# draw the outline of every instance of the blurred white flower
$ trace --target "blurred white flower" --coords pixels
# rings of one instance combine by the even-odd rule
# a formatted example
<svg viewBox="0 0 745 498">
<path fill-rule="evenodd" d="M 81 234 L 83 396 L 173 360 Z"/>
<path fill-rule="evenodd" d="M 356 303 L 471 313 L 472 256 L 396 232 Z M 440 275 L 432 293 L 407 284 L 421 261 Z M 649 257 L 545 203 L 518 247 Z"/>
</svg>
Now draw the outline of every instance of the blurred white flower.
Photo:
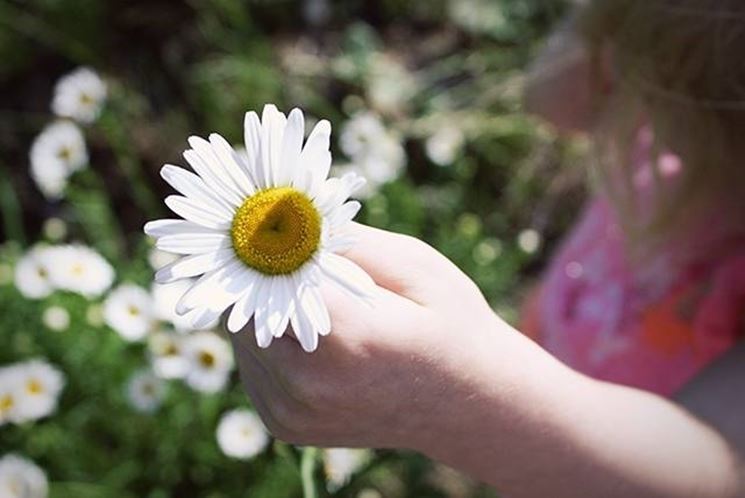
<svg viewBox="0 0 745 498">
<path fill-rule="evenodd" d="M 364 465 L 370 458 L 370 451 L 365 449 L 333 448 L 328 448 L 323 450 L 322 455 L 324 465 L 324 469 L 327 479 L 329 488 L 332 492 L 347 483 L 352 475 Z"/>
<path fill-rule="evenodd" d="M 186 374 L 189 367 L 189 363 L 183 355 L 183 343 L 184 337 L 170 332 L 155 332 L 148 337 L 148 349 L 152 368 L 155 374 L 164 379 L 170 379 L 183 378 Z"/>
<path fill-rule="evenodd" d="M 525 229 L 520 232 L 517 237 L 517 243 L 519 248 L 524 252 L 528 254 L 533 254 L 539 249 L 542 242 L 540 233 L 534 229 Z"/>
<path fill-rule="evenodd" d="M 386 129 L 379 117 L 370 111 L 364 111 L 356 114 L 342 126 L 339 144 L 343 152 L 348 156 L 355 167 L 368 181 L 373 189 L 398 177 L 406 161 L 406 154 L 399 138 L 393 133 Z"/>
<path fill-rule="evenodd" d="M 417 90 L 416 80 L 403 64 L 388 54 L 376 53 L 371 58 L 366 79 L 367 95 L 374 108 L 384 113 L 395 113 L 406 107 L 409 101 L 415 94 Z"/>
<path fill-rule="evenodd" d="M 187 361 L 188 365 L 185 381 L 191 388 L 202 392 L 213 393 L 223 389 L 233 368 L 234 360 L 231 348 L 226 340 L 214 333 L 205 331 L 197 331 L 184 338 L 183 347 L 183 354 Z"/>
<path fill-rule="evenodd" d="M 19 259 L 16 265 L 14 273 L 14 282 L 16 287 L 23 296 L 30 299 L 40 299 L 48 296 L 53 292 L 54 287 L 50 279 L 50 270 L 49 265 L 53 262 L 44 255 L 50 248 L 43 246 L 38 246 L 31 249 Z"/>
<path fill-rule="evenodd" d="M 95 71 L 86 67 L 81 67 L 61 77 L 56 84 L 52 104 L 52 110 L 56 115 L 73 119 L 85 124 L 92 123 L 100 114 L 102 107 L 107 95 L 107 88 L 105 83 Z"/>
<path fill-rule="evenodd" d="M 178 332 L 185 332 L 193 330 L 192 321 L 195 315 L 194 311 L 181 315 L 176 312 L 176 305 L 181 298 L 195 282 L 195 279 L 184 279 L 165 284 L 154 283 L 151 288 L 155 317 L 159 320 L 171 323 Z M 213 328 L 219 324 L 219 316 L 212 321 L 201 328 L 205 329 L 209 329 Z"/>
<path fill-rule="evenodd" d="M 219 446 L 225 455 L 239 459 L 249 459 L 261 453 L 268 444 L 270 439 L 267 430 L 257 415 L 248 409 L 235 409 L 224 414 L 217 427 L 216 436 Z"/>
<path fill-rule="evenodd" d="M 69 176 L 86 165 L 88 161 L 88 153 L 82 132 L 78 126 L 69 121 L 58 121 L 49 125 L 35 138 L 30 150 L 30 175 L 46 198 L 54 200 L 61 198 Z"/>
<path fill-rule="evenodd" d="M 464 137 L 463 133 L 458 127 L 446 125 L 438 127 L 437 131 L 428 138 L 425 143 L 425 150 L 428 157 L 432 162 L 440 166 L 446 166 L 452 164 L 455 160 L 464 142 Z"/>
<path fill-rule="evenodd" d="M 500 240 L 495 238 L 487 238 L 477 244 L 474 249 L 472 255 L 476 262 L 481 265 L 487 265 L 492 263 L 502 254 L 502 244 Z"/>
<path fill-rule="evenodd" d="M 51 217 L 44 221 L 42 228 L 43 233 L 46 238 L 54 242 L 58 242 L 65 238 L 67 234 L 67 225 L 64 220 L 56 217 Z"/>
<path fill-rule="evenodd" d="M 133 374 L 127 383 L 126 390 L 127 398 L 131 405 L 138 411 L 145 413 L 151 413 L 159 408 L 164 398 L 166 386 L 164 381 L 148 370 L 142 370 Z"/>
<path fill-rule="evenodd" d="M 478 34 L 497 30 L 505 26 L 508 22 L 500 6 L 491 0 L 450 0 L 448 7 L 448 12 L 451 19 L 454 23 L 467 31 Z"/>
<path fill-rule="evenodd" d="M 18 398 L 17 418 L 21 421 L 35 420 L 50 415 L 56 411 L 59 396 L 65 384 L 64 376 L 57 368 L 42 360 L 31 360 L 10 368 L 17 368 L 17 372 L 13 382 L 20 382 L 17 392 Z"/>
<path fill-rule="evenodd" d="M 154 319 L 152 301 L 149 293 L 143 288 L 133 284 L 121 284 L 108 295 L 103 305 L 103 314 L 105 323 L 127 341 L 138 341 L 144 338 L 153 326 Z"/>
<path fill-rule="evenodd" d="M 0 497 L 5 498 L 47 498 L 48 494 L 48 483 L 47 478 L 43 470 L 30 460 L 15 454 L 6 454 L 0 460 Z"/>
<path fill-rule="evenodd" d="M 114 271 L 111 265 L 97 252 L 91 248 L 80 245 L 65 245 L 53 247 L 43 253 L 43 259 L 49 271 L 50 280 L 56 288 L 77 293 L 90 298 L 100 296 L 110 287 L 114 279 Z"/>
<path fill-rule="evenodd" d="M 53 305 L 46 308 L 42 314 L 42 321 L 45 326 L 51 330 L 59 332 L 68 329 L 70 322 L 70 316 L 68 311 L 64 307 Z"/>
<path fill-rule="evenodd" d="M 150 250 L 148 257 L 148 261 L 150 265 L 153 270 L 158 270 L 169 264 L 174 262 L 179 259 L 180 256 L 177 254 L 171 253 L 155 248 Z"/>
<path fill-rule="evenodd" d="M 9 423 L 15 423 L 20 422 L 22 418 L 19 413 L 22 379 L 21 371 L 18 365 L 13 365 L 0 368 L 0 426 Z"/>
</svg>

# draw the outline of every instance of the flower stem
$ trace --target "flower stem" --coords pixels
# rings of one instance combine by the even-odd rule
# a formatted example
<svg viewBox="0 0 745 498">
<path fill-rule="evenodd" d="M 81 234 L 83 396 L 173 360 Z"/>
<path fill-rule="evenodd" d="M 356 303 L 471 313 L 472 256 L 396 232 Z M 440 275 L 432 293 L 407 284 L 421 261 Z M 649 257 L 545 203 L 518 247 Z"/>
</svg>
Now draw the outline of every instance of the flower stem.
<svg viewBox="0 0 745 498">
<path fill-rule="evenodd" d="M 300 467 L 303 491 L 303 498 L 318 498 L 318 494 L 314 477 L 315 468 L 319 453 L 318 448 L 312 447 L 307 447 L 302 450 L 301 463 Z"/>
</svg>

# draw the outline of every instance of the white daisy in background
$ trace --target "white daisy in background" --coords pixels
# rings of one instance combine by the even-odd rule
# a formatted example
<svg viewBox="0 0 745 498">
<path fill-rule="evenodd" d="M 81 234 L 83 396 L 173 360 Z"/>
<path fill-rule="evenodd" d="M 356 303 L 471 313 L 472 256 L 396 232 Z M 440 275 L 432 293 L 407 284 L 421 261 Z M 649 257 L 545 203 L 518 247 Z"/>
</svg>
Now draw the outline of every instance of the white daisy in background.
<svg viewBox="0 0 745 498">
<path fill-rule="evenodd" d="M 56 288 L 77 293 L 90 298 L 99 296 L 109 289 L 115 276 L 112 266 L 97 252 L 91 248 L 81 245 L 63 245 L 54 247 L 44 252 L 43 258 L 48 267 L 50 280 Z"/>
<path fill-rule="evenodd" d="M 323 463 L 329 489 L 333 492 L 335 490 L 346 484 L 354 473 L 369 461 L 371 455 L 369 450 L 363 449 L 335 448 L 322 449 L 322 455 Z"/>
<path fill-rule="evenodd" d="M 49 125 L 37 136 L 32 144 L 29 155 L 30 163 L 30 175 L 46 198 L 54 200 L 60 199 L 67 184 L 67 180 L 71 174 L 83 168 L 88 163 L 88 153 L 82 131 L 78 126 L 69 121 L 58 121 Z"/>
<path fill-rule="evenodd" d="M 452 164 L 457 157 L 464 143 L 464 134 L 458 127 L 449 125 L 439 126 L 434 134 L 427 138 L 425 145 L 425 151 L 429 159 L 434 163 L 440 166 L 446 166 Z"/>
<path fill-rule="evenodd" d="M 165 394 L 166 386 L 165 382 L 148 370 L 142 370 L 132 375 L 126 385 L 126 393 L 129 403 L 138 411 L 144 413 L 152 413 L 158 409 L 162 403 Z"/>
<path fill-rule="evenodd" d="M 255 112 L 246 113 L 245 138 L 248 160 L 241 158 L 221 136 L 212 133 L 208 141 L 194 136 L 188 140 L 192 148 L 183 154 L 197 174 L 172 165 L 164 165 L 160 175 L 184 196 L 169 196 L 165 203 L 183 219 L 158 220 L 147 224 L 144 231 L 157 239 L 157 248 L 185 255 L 182 259 L 158 271 L 155 279 L 162 283 L 202 275 L 180 300 L 176 310 L 181 314 L 195 310 L 194 328 L 200 328 L 211 323 L 233 304 L 226 326 L 236 333 L 254 319 L 257 344 L 266 348 L 274 338 L 282 336 L 290 323 L 303 349 L 310 352 L 317 348 L 318 336 L 330 333 L 329 315 L 319 291 L 321 280 L 325 279 L 358 296 L 366 296 L 375 289 L 373 281 L 357 265 L 335 253 L 354 243 L 344 231 L 361 206 L 358 202 L 346 200 L 365 181 L 355 175 L 326 179 L 331 165 L 330 144 L 331 124 L 325 120 L 318 122 L 303 147 L 304 119 L 302 111 L 294 109 L 287 118 L 272 105 L 266 105 L 261 120 Z"/>
<path fill-rule="evenodd" d="M 339 144 L 342 150 L 356 168 L 374 188 L 396 179 L 400 174 L 406 162 L 406 154 L 399 138 L 387 129 L 377 115 L 369 111 L 362 111 L 357 113 L 342 126 Z"/>
<path fill-rule="evenodd" d="M 196 279 L 185 279 L 163 284 L 154 283 L 151 288 L 155 317 L 159 320 L 171 323 L 176 330 L 180 332 L 187 332 L 193 330 L 192 323 L 195 313 L 194 311 L 181 315 L 176 312 L 176 307 L 179 300 L 189 289 L 194 283 Z M 204 324 L 203 329 L 208 329 L 216 327 L 219 323 L 219 317 L 216 317 L 213 322 Z"/>
<path fill-rule="evenodd" d="M 18 365 L 12 365 L 0 368 L 0 426 L 9 423 L 16 423 L 22 420 L 19 411 L 22 380 L 20 369 Z"/>
<path fill-rule="evenodd" d="M 183 355 L 183 346 L 184 336 L 179 335 L 171 332 L 160 332 L 151 333 L 148 337 L 148 348 L 151 365 L 154 373 L 160 377 L 166 379 L 172 379 L 183 378 L 186 374 L 189 368 L 189 363 Z"/>
<path fill-rule="evenodd" d="M 174 262 L 179 259 L 179 255 L 160 250 L 156 248 L 154 248 L 149 251 L 148 256 L 148 261 L 152 269 L 157 271 L 167 265 Z"/>
<path fill-rule="evenodd" d="M 50 265 L 53 261 L 45 256 L 51 248 L 45 246 L 38 246 L 31 249 L 20 258 L 15 267 L 14 276 L 14 283 L 16 287 L 23 296 L 30 299 L 39 299 L 49 296 L 54 290 L 54 286 L 50 278 Z"/>
<path fill-rule="evenodd" d="M 216 438 L 219 446 L 225 455 L 238 459 L 247 460 L 261 453 L 266 447 L 270 440 L 269 434 L 259 417 L 249 409 L 236 409 L 226 413 L 221 417 L 216 432 Z"/>
<path fill-rule="evenodd" d="M 103 315 L 105 323 L 127 341 L 138 341 L 144 338 L 153 327 L 154 315 L 150 294 L 143 288 L 133 284 L 121 284 L 108 295 L 103 305 Z"/>
<path fill-rule="evenodd" d="M 66 330 L 70 324 L 70 316 L 68 311 L 64 307 L 53 305 L 46 308 L 42 314 L 42 323 L 51 330 L 58 332 Z"/>
<path fill-rule="evenodd" d="M 26 421 L 39 419 L 50 415 L 56 411 L 58 400 L 65 383 L 64 375 L 56 368 L 44 360 L 32 360 L 12 366 L 16 373 L 13 380 L 17 387 L 17 417 L 19 421 Z"/>
<path fill-rule="evenodd" d="M 234 365 L 234 359 L 231 347 L 226 340 L 214 333 L 205 331 L 199 331 L 186 336 L 183 341 L 183 356 L 186 360 L 187 366 L 185 381 L 191 388 L 201 392 L 213 393 L 224 389 Z"/>
<path fill-rule="evenodd" d="M 457 25 L 467 31 L 478 34 L 491 32 L 503 29 L 507 26 L 510 21 L 506 17 L 500 5 L 490 0 L 450 0 L 448 6 L 448 13 L 452 21 Z"/>
<path fill-rule="evenodd" d="M 517 237 L 517 243 L 519 248 L 524 252 L 528 254 L 533 254 L 539 249 L 542 242 L 540 233 L 536 229 L 528 228 L 530 229 L 525 229 L 520 232 Z"/>
<path fill-rule="evenodd" d="M 401 62 L 389 54 L 381 53 L 374 53 L 370 59 L 370 63 L 366 76 L 366 92 L 369 100 L 374 108 L 385 114 L 394 114 L 406 108 L 411 98 L 416 94 L 418 85 L 413 75 Z"/>
<path fill-rule="evenodd" d="M 47 498 L 48 494 L 48 483 L 47 478 L 43 470 L 30 460 L 15 454 L 6 454 L 0 460 L 0 497 L 5 498 Z"/>
<path fill-rule="evenodd" d="M 53 112 L 58 116 L 70 118 L 85 124 L 92 123 L 99 116 L 107 95 L 107 88 L 105 83 L 97 73 L 88 67 L 81 67 L 61 77 L 55 86 L 52 107 Z"/>
</svg>

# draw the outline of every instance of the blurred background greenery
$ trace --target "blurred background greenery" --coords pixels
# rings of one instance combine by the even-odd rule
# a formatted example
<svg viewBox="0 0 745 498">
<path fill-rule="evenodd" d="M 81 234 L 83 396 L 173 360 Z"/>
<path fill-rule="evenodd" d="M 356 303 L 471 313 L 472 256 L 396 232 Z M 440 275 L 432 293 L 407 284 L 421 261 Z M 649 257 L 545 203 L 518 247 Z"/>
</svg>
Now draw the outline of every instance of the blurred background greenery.
<svg viewBox="0 0 745 498">
<path fill-rule="evenodd" d="M 35 460 L 49 476 L 52 497 L 302 497 L 299 451 L 278 442 L 248 463 L 224 456 L 215 440 L 215 428 L 223 411 L 248 404 L 234 374 L 227 388 L 216 394 L 200 394 L 173 382 L 156 413 L 140 414 L 129 406 L 123 387 L 133 372 L 147 365 L 146 345 L 129 343 L 89 316 L 92 299 L 61 291 L 40 300 L 25 299 L 13 285 L 13 264 L 34 242 L 82 242 L 98 250 L 115 268 L 117 282 L 133 282 L 148 289 L 154 272 L 147 260 L 152 246 L 140 232 L 145 221 L 168 215 L 161 199 L 170 192 L 157 173 L 164 163 L 181 164 L 187 136 L 218 132 L 237 145 L 242 141 L 242 114 L 272 101 L 285 111 L 297 105 L 315 119 L 328 118 L 333 124 L 332 150 L 337 170 L 355 169 L 375 179 L 366 193 L 359 221 L 423 238 L 446 254 L 478 283 L 496 311 L 515 321 L 522 296 L 584 198 L 581 144 L 561 139 L 521 109 L 521 89 L 527 63 L 568 6 L 564 0 L 251 0 L 133 0 L 0 0 L 0 241 L 0 366 L 33 357 L 44 357 L 63 371 L 68 381 L 55 414 L 40 421 L 0 426 L 0 454 L 14 451 Z M 29 145 L 53 116 L 49 107 L 57 78 L 80 66 L 89 66 L 105 79 L 109 94 L 100 118 L 84 130 L 90 166 L 73 175 L 61 200 L 45 200 L 29 174 Z M 491 497 L 494 493 L 416 455 L 380 450 L 342 486 L 324 486 L 324 465 L 315 466 L 316 491 L 320 496 L 401 497 Z M 345 132 L 353 138 L 361 117 L 381 126 L 392 150 L 382 154 L 385 172 L 339 140 Z M 43 310 L 59 305 L 69 312 L 71 322 L 63 333 L 52 332 L 42 321 Z M 63 235 L 49 229 L 48 219 L 63 221 Z"/>
</svg>

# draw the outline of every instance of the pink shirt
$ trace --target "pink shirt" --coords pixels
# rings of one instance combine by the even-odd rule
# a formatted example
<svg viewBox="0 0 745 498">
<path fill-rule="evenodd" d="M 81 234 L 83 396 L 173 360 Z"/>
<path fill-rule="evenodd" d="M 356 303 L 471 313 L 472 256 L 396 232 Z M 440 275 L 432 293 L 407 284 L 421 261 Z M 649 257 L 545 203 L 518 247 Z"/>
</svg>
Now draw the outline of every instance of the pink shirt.
<svg viewBox="0 0 745 498">
<path fill-rule="evenodd" d="M 683 241 L 678 241 L 648 258 L 632 264 L 616 216 L 609 203 L 602 199 L 596 199 L 588 204 L 579 222 L 564 242 L 549 268 L 539 289 L 526 304 L 523 316 L 522 330 L 571 367 L 597 378 L 637 387 L 665 395 L 672 395 L 706 365 L 733 346 L 742 337 L 745 314 L 745 238 L 728 234 L 720 229 L 717 217 L 709 217 Z M 642 164 L 636 180 L 644 185 L 647 168 Z M 676 158 L 670 155 L 662 160 L 674 165 Z M 677 166 L 669 168 L 673 175 Z"/>
</svg>

